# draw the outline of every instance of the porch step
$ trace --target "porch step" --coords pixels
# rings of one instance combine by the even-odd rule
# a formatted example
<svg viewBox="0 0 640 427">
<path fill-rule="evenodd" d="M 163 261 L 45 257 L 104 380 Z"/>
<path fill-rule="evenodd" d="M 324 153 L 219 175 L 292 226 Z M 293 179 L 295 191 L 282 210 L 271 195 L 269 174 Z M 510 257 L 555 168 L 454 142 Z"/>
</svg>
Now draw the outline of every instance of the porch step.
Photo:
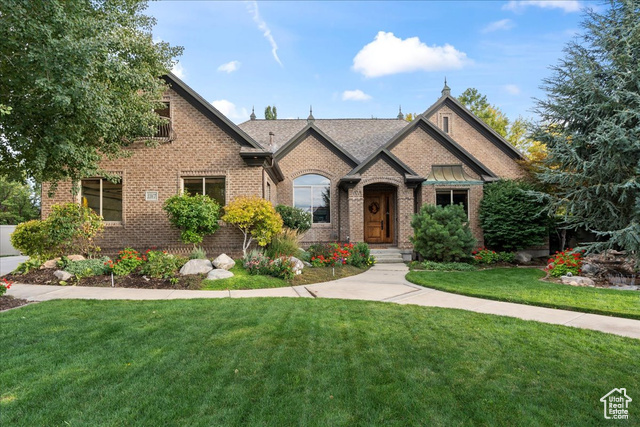
<svg viewBox="0 0 640 427">
<path fill-rule="evenodd" d="M 373 255 L 376 260 L 376 263 L 382 264 L 395 263 L 403 263 L 402 254 L 399 249 L 395 248 L 389 248 L 385 249 L 371 249 L 370 253 Z"/>
</svg>

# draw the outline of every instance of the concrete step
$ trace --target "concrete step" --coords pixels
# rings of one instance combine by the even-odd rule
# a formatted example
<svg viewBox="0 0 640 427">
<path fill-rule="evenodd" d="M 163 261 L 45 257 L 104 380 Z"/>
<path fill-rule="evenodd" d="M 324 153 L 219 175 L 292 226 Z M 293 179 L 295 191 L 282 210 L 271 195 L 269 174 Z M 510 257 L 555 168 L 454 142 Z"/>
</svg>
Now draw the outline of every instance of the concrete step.
<svg viewBox="0 0 640 427">
<path fill-rule="evenodd" d="M 396 248 L 392 248 L 388 249 L 371 249 L 370 252 L 373 255 L 390 255 L 401 254 L 400 250 Z"/>
<path fill-rule="evenodd" d="M 396 256 L 388 256 L 390 255 L 384 256 L 376 256 L 374 255 L 375 260 L 376 258 L 376 263 L 403 263 L 403 259 L 401 255 L 399 254 Z"/>
</svg>

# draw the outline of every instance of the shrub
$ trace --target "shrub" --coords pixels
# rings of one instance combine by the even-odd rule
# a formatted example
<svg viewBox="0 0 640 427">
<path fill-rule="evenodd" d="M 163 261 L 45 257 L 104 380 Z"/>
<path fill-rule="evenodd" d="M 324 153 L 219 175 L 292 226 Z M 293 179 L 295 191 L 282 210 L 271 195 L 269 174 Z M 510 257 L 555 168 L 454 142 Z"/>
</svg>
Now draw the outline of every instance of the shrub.
<svg viewBox="0 0 640 427">
<path fill-rule="evenodd" d="M 184 194 L 182 195 L 174 195 L 166 200 L 163 207 L 172 226 L 181 230 L 180 236 L 183 243 L 196 245 L 203 241 L 204 236 L 215 233 L 219 227 L 220 206 L 216 202 L 206 195 L 193 195 Z"/>
<path fill-rule="evenodd" d="M 480 205 L 479 214 L 480 224 L 483 230 L 485 242 L 488 246 L 500 250 L 515 251 L 529 247 L 543 244 L 548 236 L 549 219 L 544 210 L 544 204 L 527 192 L 534 190 L 533 186 L 523 181 L 503 180 L 489 184 L 484 187 L 484 195 Z"/>
<path fill-rule="evenodd" d="M 450 205 L 445 207 L 425 204 L 421 208 L 419 213 L 413 216 L 411 224 L 414 230 L 414 235 L 411 239 L 415 250 L 421 255 L 428 260 L 449 262 L 469 259 L 476 242 L 469 227 L 467 215 L 461 205 Z"/>
<path fill-rule="evenodd" d="M 278 233 L 282 230 L 282 220 L 279 214 L 275 210 L 272 204 L 266 200 L 255 196 L 249 197 L 238 197 L 231 202 L 224 208 L 225 214 L 222 219 L 228 223 L 234 225 L 240 229 L 244 235 L 243 248 L 243 254 L 244 256 L 254 239 L 260 246 L 266 246 L 274 235 Z"/>
<path fill-rule="evenodd" d="M 269 262 L 268 267 L 268 275 L 286 280 L 292 279 L 295 275 L 293 268 L 294 268 L 295 263 L 287 257 L 279 257 Z"/>
<path fill-rule="evenodd" d="M 10 289 L 10 288 L 13 283 L 6 279 L 7 278 L 2 278 L 2 281 L 0 281 L 0 297 L 5 294 L 8 289 Z"/>
<path fill-rule="evenodd" d="M 275 209 L 282 219 L 284 227 L 294 230 L 301 234 L 304 233 L 310 229 L 312 224 L 312 214 L 299 208 L 285 205 L 277 205 Z"/>
<path fill-rule="evenodd" d="M 189 259 L 207 259 L 207 254 L 205 250 L 201 247 L 194 247 L 189 256 Z"/>
<path fill-rule="evenodd" d="M 357 267 L 361 267 L 373 265 L 375 262 L 375 258 L 370 255 L 370 250 L 368 244 L 364 242 L 359 242 L 352 246 L 351 250 L 351 254 L 348 260 L 348 264 Z"/>
<path fill-rule="evenodd" d="M 64 270 L 71 274 L 78 276 L 87 277 L 101 275 L 105 274 L 109 272 L 105 264 L 110 261 L 110 257 L 102 257 L 102 258 L 73 261 L 69 261 L 64 268 Z"/>
<path fill-rule="evenodd" d="M 52 211 L 45 221 L 47 225 L 47 232 L 49 236 L 51 255 L 54 256 L 72 253 L 79 253 L 85 255 L 91 255 L 100 251 L 99 247 L 95 245 L 94 240 L 101 235 L 104 229 L 103 219 L 90 208 L 84 205 L 80 205 L 75 203 L 66 203 L 52 206 Z"/>
<path fill-rule="evenodd" d="M 140 269 L 141 274 L 154 278 L 158 278 L 167 279 L 173 277 L 174 273 L 184 264 L 180 258 L 162 251 L 157 251 L 147 250 L 146 255 L 146 262 L 143 263 Z"/>
<path fill-rule="evenodd" d="M 41 258 L 36 257 L 31 257 L 23 262 L 19 264 L 13 272 L 15 274 L 25 274 L 32 270 L 38 269 L 43 263 Z"/>
<path fill-rule="evenodd" d="M 346 244 L 342 245 L 335 243 L 330 244 L 314 245 L 310 246 L 311 258 L 311 264 L 315 267 L 320 267 L 342 265 L 346 265 L 349 261 L 352 255 L 354 244 Z"/>
<path fill-rule="evenodd" d="M 243 265 L 246 270 L 252 275 L 267 274 L 267 268 L 270 261 L 269 257 L 260 250 L 254 249 L 244 256 L 243 261 Z"/>
<path fill-rule="evenodd" d="M 123 250 L 118 252 L 118 256 L 114 262 L 110 260 L 104 263 L 108 272 L 112 272 L 116 275 L 120 276 L 124 276 L 132 273 L 146 260 L 146 256 L 141 256 L 138 251 L 131 248 L 126 248 Z"/>
<path fill-rule="evenodd" d="M 47 257 L 51 249 L 51 244 L 49 238 L 47 225 L 45 221 L 37 220 L 31 220 L 17 225 L 15 231 L 12 233 L 10 238 L 12 246 L 23 254 L 31 257 L 38 256 Z"/>
<path fill-rule="evenodd" d="M 584 251 L 579 252 L 572 249 L 569 249 L 562 252 L 556 252 L 548 261 L 548 265 L 545 269 L 551 276 L 556 277 L 564 276 L 570 273 L 573 275 L 579 275 L 582 271 L 582 264 L 583 260 L 582 258 Z"/>
<path fill-rule="evenodd" d="M 444 263 L 440 263 L 432 261 L 423 261 L 419 266 L 425 270 L 436 271 L 475 271 L 476 267 L 470 264 L 466 263 L 454 262 Z"/>
<path fill-rule="evenodd" d="M 288 228 L 283 228 L 281 232 L 273 236 L 270 243 L 267 247 L 266 254 L 271 258 L 276 258 L 282 256 L 297 256 L 299 249 L 299 235 L 295 230 Z"/>
</svg>

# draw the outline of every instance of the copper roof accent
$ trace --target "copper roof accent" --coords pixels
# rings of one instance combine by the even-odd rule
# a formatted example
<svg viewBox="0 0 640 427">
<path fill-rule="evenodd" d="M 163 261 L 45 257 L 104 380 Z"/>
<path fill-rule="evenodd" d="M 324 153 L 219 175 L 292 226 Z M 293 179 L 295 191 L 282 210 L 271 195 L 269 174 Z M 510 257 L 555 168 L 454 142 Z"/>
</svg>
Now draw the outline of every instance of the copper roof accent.
<svg viewBox="0 0 640 427">
<path fill-rule="evenodd" d="M 462 166 L 463 165 L 433 165 L 431 172 L 427 178 L 427 182 L 463 182 L 478 181 L 466 174 Z"/>
</svg>

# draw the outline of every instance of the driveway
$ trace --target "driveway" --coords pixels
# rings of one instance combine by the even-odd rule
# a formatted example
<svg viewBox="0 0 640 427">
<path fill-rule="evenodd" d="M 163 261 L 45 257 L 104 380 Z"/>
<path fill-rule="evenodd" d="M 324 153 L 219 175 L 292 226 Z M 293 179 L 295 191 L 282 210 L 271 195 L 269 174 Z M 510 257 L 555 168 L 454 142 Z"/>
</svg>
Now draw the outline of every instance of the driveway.
<svg viewBox="0 0 640 427">
<path fill-rule="evenodd" d="M 9 256 L 7 257 L 0 257 L 0 276 L 2 276 L 10 273 L 21 263 L 27 260 L 29 258 L 26 256 Z"/>
</svg>

